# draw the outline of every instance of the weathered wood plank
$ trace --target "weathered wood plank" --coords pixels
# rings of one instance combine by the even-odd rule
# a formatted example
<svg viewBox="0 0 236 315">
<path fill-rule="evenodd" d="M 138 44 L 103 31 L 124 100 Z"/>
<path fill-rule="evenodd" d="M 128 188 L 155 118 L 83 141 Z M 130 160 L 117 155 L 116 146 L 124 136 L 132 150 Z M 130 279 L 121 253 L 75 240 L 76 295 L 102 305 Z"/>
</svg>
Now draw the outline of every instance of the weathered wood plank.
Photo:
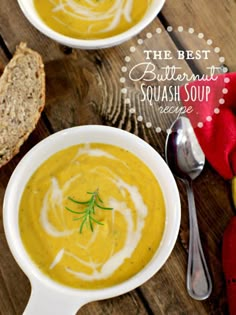
<svg viewBox="0 0 236 315">
<path fill-rule="evenodd" d="M 162 268 L 148 283 L 143 285 L 141 289 L 144 295 L 149 297 L 149 304 L 154 314 L 166 315 L 167 314 L 172 315 L 176 314 L 193 315 L 206 315 L 210 314 L 208 308 L 204 309 L 201 302 L 197 302 L 189 298 L 185 289 L 185 279 L 186 259 L 186 255 L 183 251 L 179 242 L 178 242 L 168 261 Z M 184 302 L 188 299 L 188 303 Z"/>
<path fill-rule="evenodd" d="M 30 291 L 30 285 L 28 280 L 15 261 L 8 247 L 5 236 L 3 227 L 2 208 L 4 193 L 11 175 L 17 165 L 24 155 L 35 145 L 50 134 L 42 119 L 40 119 L 35 130 L 21 148 L 19 153 L 6 165 L 0 168 L 0 254 L 0 294 L 1 298 L 0 309 L 0 314 L 5 315 L 22 314 L 29 297 Z M 0 63 L 3 69 L 6 64 L 7 64 L 8 60 L 5 53 L 0 46 Z"/>
<path fill-rule="evenodd" d="M 218 0 L 207 1 L 203 0 L 195 1 L 196 0 L 182 1 L 174 0 L 176 1 L 167 0 L 162 12 L 168 24 L 174 27 L 175 29 L 179 26 L 183 26 L 185 31 L 189 28 L 193 28 L 196 34 L 200 33 L 204 33 L 206 40 L 211 38 L 214 47 L 218 47 L 221 49 L 221 53 L 226 59 L 226 63 L 229 67 L 231 72 L 236 70 L 235 58 L 236 40 L 234 35 L 236 32 L 235 16 L 236 18 L 236 2 L 233 0 L 228 0 L 224 1 Z"/>
<path fill-rule="evenodd" d="M 18 163 L 24 155 L 28 152 L 30 148 L 36 144 L 45 137 L 49 135 L 48 131 L 45 126 L 42 120 L 40 120 L 35 131 L 32 134 L 26 142 L 21 149 L 19 154 L 13 158 L 13 160 L 6 165 L 0 169 L 0 254 L 0 270 L 1 284 L 0 286 L 2 294 L 4 294 L 4 301 L 0 303 L 0 314 L 5 315 L 22 314 L 30 294 L 30 288 L 29 281 L 20 269 L 9 250 L 6 240 L 3 227 L 2 216 L 2 210 L 3 198 L 7 184 L 12 173 Z M 7 302 L 7 306 L 5 305 Z"/>
<path fill-rule="evenodd" d="M 14 311 L 14 306 L 10 298 L 9 293 L 5 285 L 4 279 L 2 276 L 1 271 L 0 274 L 0 280 L 1 284 L 0 289 L 0 296 L 1 304 L 0 315 L 3 315 L 8 313 L 14 315 L 12 314 L 16 314 L 15 309 Z M 2 251 L 2 248 L 1 249 Z"/>
<path fill-rule="evenodd" d="M 1 47 L 1 44 L 0 47 L 0 77 L 4 69 L 5 65 L 8 61 L 8 60 L 4 52 Z"/>
<path fill-rule="evenodd" d="M 148 315 L 148 313 L 144 307 L 144 305 L 142 304 L 138 295 L 135 291 L 131 291 L 133 292 L 111 299 L 97 302 L 94 302 L 84 306 L 77 314 L 78 315 L 95 315 L 93 314 L 100 315 L 121 315 L 125 314 L 138 315 Z"/>
<path fill-rule="evenodd" d="M 97 123 L 102 123 L 122 128 L 137 134 L 150 143 L 163 155 L 164 151 L 165 133 L 157 134 L 153 128 L 148 129 L 142 123 L 138 123 L 135 115 L 129 114 L 129 106 L 121 100 L 119 79 L 121 66 L 129 48 L 136 43 L 136 38 L 116 48 L 98 51 L 87 51 L 64 50 L 57 44 L 37 32 L 24 18 L 15 1 L 0 0 L 0 29 L 9 49 L 13 53 L 16 45 L 23 39 L 33 48 L 38 50 L 42 54 L 46 64 L 47 82 L 47 105 L 45 112 L 51 127 L 54 131 L 80 124 Z M 208 165 L 205 172 L 194 184 L 199 222 L 203 243 L 214 281 L 214 289 L 213 296 L 206 302 L 195 302 L 187 296 L 185 287 L 186 262 L 187 258 L 185 250 L 188 233 L 188 219 L 185 189 L 180 182 L 179 186 L 182 198 L 182 213 L 181 232 L 183 248 L 179 240 L 171 257 L 161 271 L 141 288 L 142 292 L 154 314 L 223 314 L 226 310 L 224 288 L 220 257 L 220 245 L 224 228 L 232 212 L 230 207 L 227 187 L 225 183 Z M 191 6 L 192 17 L 198 22 L 199 32 L 203 32 L 210 38 L 208 23 L 212 26 L 209 10 L 213 4 L 204 3 L 205 10 L 203 10 L 196 0 L 187 2 L 175 1 L 168 1 L 164 10 L 164 14 L 172 12 L 173 26 L 178 25 L 177 20 L 188 27 L 195 27 L 192 22 L 188 25 L 187 13 Z M 84 307 L 80 313 L 91 314 L 102 312 L 116 314 L 130 313 L 135 314 L 147 314 L 137 295 L 133 293 L 108 301 L 94 303 Z M 28 281 L 21 275 L 21 290 L 14 288 L 15 280 L 7 276 L 8 291 L 17 297 L 13 305 L 19 314 L 23 309 L 29 293 Z M 141 110 L 145 119 L 152 117 L 154 122 L 161 123 L 164 128 L 169 127 L 172 120 L 171 117 L 161 116 L 156 112 L 140 103 L 135 96 L 135 91 L 131 88 L 129 92 L 133 103 L 137 102 L 137 109 Z M 158 49 L 174 49 L 175 45 L 167 34 L 158 43 Z M 145 39 L 146 32 L 155 32 L 156 27 L 164 28 L 157 20 L 139 37 Z M 4 173 L 0 172 L 0 177 L 3 182 L 3 191 L 11 172 Z M 144 47 L 152 49 L 157 48 L 157 42 L 153 40 L 145 43 Z M 10 270 L 13 275 L 19 274 L 19 269 L 12 261 Z M 13 169 L 19 157 L 15 158 L 6 168 Z M 190 69 L 186 63 L 183 68 L 190 73 Z M 204 21 L 200 20 L 200 16 L 209 17 Z M 14 23 L 11 23 L 12 12 L 14 12 Z M 198 21 L 194 10 L 199 12 Z M 21 292 L 23 286 L 26 293 Z M 227 58 L 232 54 L 227 52 Z M 137 55 L 137 60 L 142 57 Z M 179 6 L 183 3 L 183 8 Z M 211 32 L 216 36 L 215 32 Z"/>
<path fill-rule="evenodd" d="M 45 61 L 49 61 L 54 59 L 63 57 L 63 52 L 59 49 L 54 49 L 59 47 L 59 45 L 42 35 L 34 28 L 30 24 L 21 11 L 17 2 L 18 1 L 8 1 L 2 0 L 0 6 L 1 6 L 0 15 L 0 33 L 4 41 L 11 53 L 15 52 L 15 47 L 22 41 L 27 42 L 29 46 L 38 51 L 43 55 Z"/>
</svg>

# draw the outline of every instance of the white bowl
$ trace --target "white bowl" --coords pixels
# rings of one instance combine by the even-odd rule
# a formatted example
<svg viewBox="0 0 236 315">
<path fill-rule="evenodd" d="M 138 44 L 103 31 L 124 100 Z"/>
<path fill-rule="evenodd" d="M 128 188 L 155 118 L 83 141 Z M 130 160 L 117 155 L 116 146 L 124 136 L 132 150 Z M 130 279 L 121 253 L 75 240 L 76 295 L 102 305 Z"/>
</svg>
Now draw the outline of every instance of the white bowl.
<svg viewBox="0 0 236 315">
<path fill-rule="evenodd" d="M 178 190 L 174 178 L 167 165 L 157 152 L 148 144 L 136 136 L 127 132 L 116 128 L 103 126 L 81 126 L 61 131 L 50 136 L 42 141 L 29 151 L 17 166 L 10 180 L 5 194 L 3 207 L 4 227 L 8 243 L 12 253 L 19 265 L 30 280 L 32 288 L 31 297 L 24 313 L 26 315 L 73 315 L 83 305 L 89 302 L 113 297 L 127 292 L 141 285 L 155 274 L 162 266 L 166 261 L 172 250 L 176 241 L 180 224 L 180 200 Z M 166 212 L 166 220 L 164 234 L 160 245 L 151 261 L 136 275 L 120 284 L 108 288 L 95 290 L 83 290 L 71 288 L 55 282 L 51 279 L 42 273 L 29 257 L 22 243 L 19 230 L 18 219 L 18 213 L 21 197 L 25 187 L 30 177 L 41 164 L 52 155 L 58 151 L 70 146 L 87 142 L 93 142 L 117 145 L 128 150 L 140 158 L 149 167 L 160 184 L 164 197 Z"/>
<path fill-rule="evenodd" d="M 166 0 L 153 0 L 151 5 L 142 19 L 138 23 L 128 30 L 115 36 L 109 37 L 104 39 L 92 40 L 88 40 L 76 39 L 71 37 L 65 36 L 53 30 L 45 24 L 38 14 L 34 6 L 33 0 L 17 0 L 24 14 L 31 24 L 41 32 L 52 39 L 64 45 L 75 48 L 86 49 L 97 49 L 110 47 L 118 45 L 123 42 L 128 40 L 143 30 L 147 25 L 151 23 L 161 10 Z"/>
</svg>

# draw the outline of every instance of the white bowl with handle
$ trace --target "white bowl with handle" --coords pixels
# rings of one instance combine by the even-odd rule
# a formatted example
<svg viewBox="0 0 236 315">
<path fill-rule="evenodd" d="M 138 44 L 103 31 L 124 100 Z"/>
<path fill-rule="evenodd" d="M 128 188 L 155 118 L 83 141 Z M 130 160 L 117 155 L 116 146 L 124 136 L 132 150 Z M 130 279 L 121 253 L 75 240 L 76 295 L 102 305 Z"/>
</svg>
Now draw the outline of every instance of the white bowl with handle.
<svg viewBox="0 0 236 315">
<path fill-rule="evenodd" d="M 45 35 L 54 40 L 64 45 L 75 48 L 86 49 L 98 49 L 110 47 L 118 45 L 128 40 L 133 37 L 139 33 L 148 25 L 154 20 L 161 10 L 166 0 L 152 0 L 151 4 L 147 11 L 141 20 L 132 27 L 126 31 L 114 36 L 101 39 L 92 40 L 88 39 L 78 39 L 71 37 L 62 35 L 49 27 L 40 17 L 35 8 L 33 0 L 18 0 L 21 10 L 32 25 Z"/>
<path fill-rule="evenodd" d="M 30 281 L 32 289 L 31 296 L 25 311 L 23 315 L 74 315 L 81 306 L 92 301 L 101 300 L 117 296 L 132 290 L 141 285 L 153 276 L 164 264 L 172 251 L 178 235 L 181 213 L 179 193 L 173 176 L 166 163 L 152 147 L 140 138 L 130 133 L 113 127 L 99 126 L 83 126 L 67 129 L 54 134 L 48 137 L 39 143 L 28 152 L 18 165 L 12 175 L 7 187 L 4 199 L 3 211 L 4 227 L 8 243 L 11 251 L 17 262 Z M 25 249 L 20 236 L 19 225 L 19 207 L 22 194 L 27 183 L 31 176 L 42 163 L 55 153 L 69 146 L 89 142 L 102 143 L 116 145 L 133 153 L 148 166 L 158 181 L 164 197 L 166 212 L 166 219 L 164 233 L 159 247 L 150 262 L 138 273 L 131 278 L 117 285 L 102 289 L 90 290 L 84 290 L 71 288 L 58 283 L 43 274 L 31 259 Z"/>
</svg>

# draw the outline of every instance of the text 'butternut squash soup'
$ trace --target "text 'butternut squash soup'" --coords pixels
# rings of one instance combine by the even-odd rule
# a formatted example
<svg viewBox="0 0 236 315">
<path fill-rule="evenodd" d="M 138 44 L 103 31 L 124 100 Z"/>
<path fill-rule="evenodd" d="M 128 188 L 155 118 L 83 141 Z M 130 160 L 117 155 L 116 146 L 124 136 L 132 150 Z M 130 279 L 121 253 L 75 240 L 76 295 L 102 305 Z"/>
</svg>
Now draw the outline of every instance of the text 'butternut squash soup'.
<svg viewBox="0 0 236 315">
<path fill-rule="evenodd" d="M 52 279 L 67 286 L 84 289 L 96 289 L 112 286 L 128 279 L 140 271 L 151 260 L 161 241 L 165 225 L 165 209 L 164 200 L 160 186 L 152 172 L 140 159 L 128 151 L 116 146 L 103 144 L 90 143 L 70 147 L 56 153 L 41 165 L 32 176 L 24 189 L 19 210 L 19 224 L 21 238 L 28 254 L 42 272 Z"/>
<path fill-rule="evenodd" d="M 121 33 L 131 28 L 141 20 L 147 11 L 152 1 L 153 0 L 34 0 L 35 7 L 41 19 L 52 29 L 59 33 L 73 38 L 82 39 L 98 39 L 110 37 Z"/>
</svg>

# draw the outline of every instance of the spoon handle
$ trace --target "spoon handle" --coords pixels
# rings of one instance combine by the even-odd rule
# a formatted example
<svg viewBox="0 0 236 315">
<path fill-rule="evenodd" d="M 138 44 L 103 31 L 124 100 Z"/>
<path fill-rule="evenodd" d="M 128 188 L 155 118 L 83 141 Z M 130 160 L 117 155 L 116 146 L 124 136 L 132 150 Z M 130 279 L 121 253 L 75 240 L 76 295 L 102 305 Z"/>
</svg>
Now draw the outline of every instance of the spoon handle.
<svg viewBox="0 0 236 315">
<path fill-rule="evenodd" d="M 204 255 L 201 243 L 198 226 L 194 196 L 191 181 L 186 181 L 187 193 L 188 198 L 189 216 L 189 252 L 188 257 L 187 280 L 187 289 L 190 296 L 194 299 L 198 300 L 202 300 L 206 299 L 210 296 L 212 289 L 212 283 Z"/>
</svg>

